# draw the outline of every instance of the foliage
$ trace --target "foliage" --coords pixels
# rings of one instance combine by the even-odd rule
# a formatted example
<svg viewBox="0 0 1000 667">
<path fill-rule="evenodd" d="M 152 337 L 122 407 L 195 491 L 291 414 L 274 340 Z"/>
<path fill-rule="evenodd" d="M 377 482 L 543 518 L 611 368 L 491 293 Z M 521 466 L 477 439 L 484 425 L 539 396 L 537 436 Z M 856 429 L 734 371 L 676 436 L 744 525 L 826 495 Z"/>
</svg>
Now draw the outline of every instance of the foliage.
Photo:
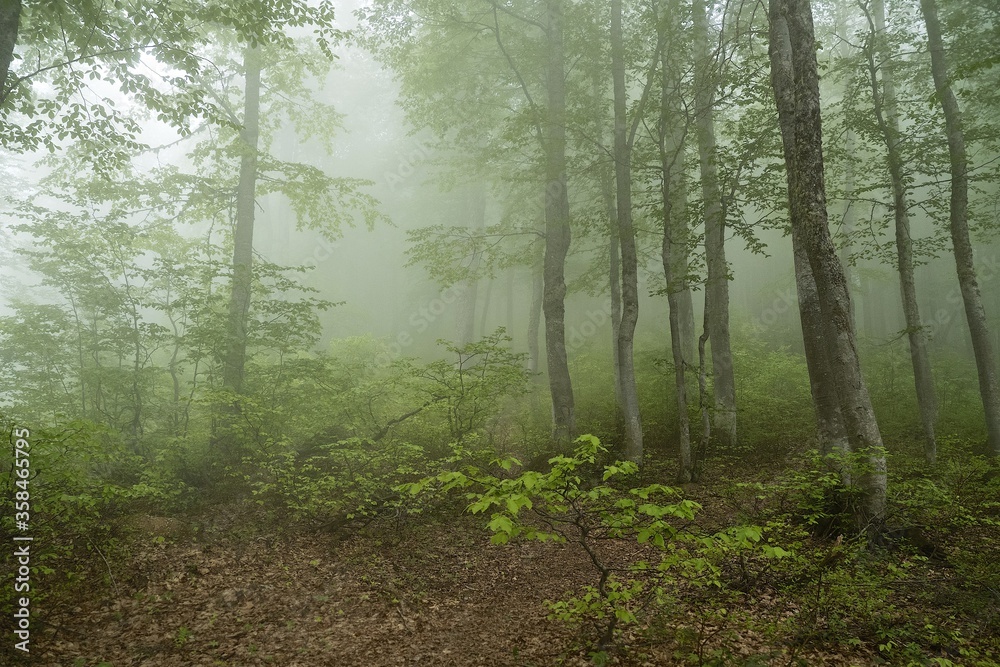
<svg viewBox="0 0 1000 667">
<path fill-rule="evenodd" d="M 340 427 L 296 450 L 278 438 L 279 430 L 269 439 L 262 431 L 240 434 L 242 441 L 255 444 L 240 469 L 241 476 L 260 504 L 288 519 L 337 528 L 391 512 L 406 514 L 408 505 L 396 490 L 400 484 L 426 476 L 446 461 L 470 461 L 484 457 L 482 439 L 489 421 L 498 416 L 505 402 L 524 392 L 526 381 L 522 355 L 511 353 L 506 345 L 509 340 L 501 330 L 485 339 L 461 346 L 442 341 L 447 358 L 421 365 L 412 360 L 400 360 L 381 373 L 372 370 L 368 377 L 342 378 L 341 393 L 329 396 L 340 409 Z M 271 403 L 244 413 L 246 423 L 256 423 L 273 410 Z M 364 413 L 367 420 L 350 419 Z M 341 437 L 353 430 L 358 436 Z M 443 448 L 437 439 L 450 444 Z"/>
<path fill-rule="evenodd" d="M 345 35 L 333 25 L 333 4 L 324 1 L 316 5 L 296 0 L 262 3 L 207 2 L 152 0 L 139 3 L 46 2 L 25 4 L 16 41 L 15 61 L 0 96 L 0 133 L 3 149 L 19 152 L 45 147 L 53 151 L 70 141 L 81 149 L 100 174 L 113 173 L 141 147 L 141 118 L 130 113 L 130 105 L 117 104 L 123 97 L 137 102 L 146 111 L 184 134 L 190 133 L 192 120 L 201 117 L 213 121 L 226 120 L 226 110 L 204 91 L 204 80 L 212 75 L 216 65 L 202 52 L 217 39 L 217 30 L 230 30 L 241 43 L 266 44 L 277 50 L 287 50 L 292 42 L 286 31 L 289 27 L 313 29 L 317 44 L 332 58 L 330 47 Z"/>
<path fill-rule="evenodd" d="M 171 480 L 164 480 L 129 450 L 121 437 L 106 427 L 84 420 L 69 421 L 59 427 L 30 430 L 29 476 L 26 488 L 18 485 L 13 453 L 15 434 L 27 431 L 4 419 L 4 428 L 11 437 L 0 458 L 0 511 L 0 532 L 8 542 L 16 534 L 14 506 L 18 491 L 27 491 L 30 498 L 28 529 L 33 540 L 31 550 L 33 603 L 41 602 L 50 596 L 59 596 L 85 578 L 111 576 L 106 562 L 119 547 L 115 540 L 117 519 L 126 511 L 178 512 L 188 499 L 186 486 Z M 15 568 L 8 568 L 0 577 L 0 583 L 12 591 Z M 13 604 L 13 598 L 8 598 L 5 604 Z"/>
<path fill-rule="evenodd" d="M 734 559 L 740 563 L 745 574 L 771 560 L 789 557 L 792 553 L 764 539 L 766 530 L 752 525 L 737 526 L 709 534 L 697 528 L 694 519 L 701 504 L 681 497 L 680 490 L 659 484 L 628 488 L 629 478 L 639 473 L 636 464 L 623 460 L 601 467 L 597 465 L 599 455 L 606 450 L 595 436 L 587 435 L 579 437 L 573 455 L 551 457 L 549 471 L 525 470 L 513 477 L 509 474 L 521 465 L 513 457 L 492 462 L 500 476 L 475 465 L 446 471 L 400 487 L 413 496 L 461 491 L 469 502 L 466 510 L 473 514 L 490 513 L 488 526 L 495 544 L 505 544 L 517 538 L 545 542 L 554 541 L 575 544 L 587 555 L 597 581 L 579 594 L 548 603 L 552 618 L 591 629 L 587 641 L 595 643 L 597 655 L 618 645 L 626 628 L 634 629 L 663 613 L 669 613 L 678 602 L 673 585 L 680 579 L 697 588 L 721 589 L 725 586 L 726 570 Z M 622 539 L 642 545 L 645 558 L 620 563 L 603 545 Z"/>
</svg>

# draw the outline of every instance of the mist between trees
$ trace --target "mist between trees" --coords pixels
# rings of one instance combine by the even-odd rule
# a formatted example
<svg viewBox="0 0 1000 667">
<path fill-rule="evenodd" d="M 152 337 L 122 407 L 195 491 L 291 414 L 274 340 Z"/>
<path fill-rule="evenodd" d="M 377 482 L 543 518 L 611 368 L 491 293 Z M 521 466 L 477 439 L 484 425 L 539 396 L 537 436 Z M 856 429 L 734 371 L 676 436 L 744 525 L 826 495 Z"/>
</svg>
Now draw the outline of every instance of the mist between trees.
<svg viewBox="0 0 1000 667">
<path fill-rule="evenodd" d="M 0 272 L 0 418 L 11 433 L 33 434 L 4 455 L 0 523 L 5 538 L 32 536 L 32 599 L 0 602 L 4 615 L 28 608 L 33 650 L 47 664 L 294 664 L 386 664 L 414 659 L 443 664 L 997 664 L 1000 610 L 1000 367 L 1000 77 L 1000 8 L 977 0 L 768 0 L 763 3 L 694 0 L 357 0 L 0 2 Z M 248 621 L 249 609 L 277 608 L 269 580 L 295 570 L 301 607 Z M 25 658 L 15 645 L 0 647 L 0 661 Z M 178 581 L 193 603 L 171 605 Z M 17 567 L 6 568 L 0 584 L 12 591 Z M 256 568 L 237 582 L 247 552 Z"/>
</svg>

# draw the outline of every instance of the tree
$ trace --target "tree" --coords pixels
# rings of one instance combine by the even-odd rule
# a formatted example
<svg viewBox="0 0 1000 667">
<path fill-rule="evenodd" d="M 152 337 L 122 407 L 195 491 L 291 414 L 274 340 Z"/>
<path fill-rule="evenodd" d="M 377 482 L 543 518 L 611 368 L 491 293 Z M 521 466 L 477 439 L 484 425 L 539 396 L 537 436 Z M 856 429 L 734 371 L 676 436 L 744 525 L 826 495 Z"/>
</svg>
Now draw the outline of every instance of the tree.
<svg viewBox="0 0 1000 667">
<path fill-rule="evenodd" d="M 236 217 L 233 235 L 232 277 L 228 313 L 227 348 L 223 362 L 223 387 L 237 394 L 242 392 L 245 369 L 247 339 L 246 330 L 251 298 L 253 271 L 253 242 L 256 201 L 256 184 L 258 176 L 257 157 L 259 145 L 261 66 L 259 49 L 248 45 L 244 52 L 244 109 L 239 135 L 240 163 L 236 199 Z"/>
<path fill-rule="evenodd" d="M 921 0 L 920 4 L 926 27 L 933 79 L 944 116 L 950 163 L 951 189 L 949 227 L 961 293 L 976 361 L 980 393 L 984 408 L 987 428 L 988 446 L 993 456 L 1000 456 L 1000 382 L 997 375 L 997 367 L 976 271 L 968 223 L 968 162 L 962 116 L 957 98 L 953 91 L 936 0 Z"/>
<path fill-rule="evenodd" d="M 707 269 L 705 288 L 706 333 L 711 347 L 715 416 L 714 421 L 715 433 L 725 447 L 735 444 L 737 438 L 735 383 L 729 332 L 729 272 L 725 251 L 725 222 L 722 193 L 719 183 L 714 116 L 715 88 L 709 45 L 711 38 L 708 25 L 707 8 L 704 0 L 694 0 L 692 6 L 694 28 L 695 62 L 695 112 L 705 224 L 705 254 Z"/>
<path fill-rule="evenodd" d="M 141 3 L 91 3 L 58 1 L 26 4 L 5 2 L 0 7 L 0 71 L 7 72 L 0 91 L 0 146 L 17 153 L 43 148 L 53 151 L 71 144 L 88 147 L 85 153 L 96 170 L 105 175 L 129 161 L 141 144 L 142 126 L 125 105 L 115 104 L 125 95 L 185 135 L 196 118 L 224 121 L 227 114 L 206 96 L 202 81 L 212 73 L 215 64 L 202 56 L 215 37 L 206 25 L 231 30 L 242 40 L 287 46 L 292 39 L 285 33 L 288 28 L 313 27 L 317 43 L 329 53 L 330 44 L 343 35 L 333 24 L 333 5 L 325 0 L 312 7 L 303 0 L 280 0 L 266 3 L 218 2 L 208 3 L 192 0 L 157 0 Z M 138 67 L 143 57 L 154 59 L 160 67 Z"/>
<path fill-rule="evenodd" d="M 570 216 L 566 168 L 566 113 L 565 58 L 563 43 L 563 0 L 545 0 L 546 78 L 547 108 L 543 137 L 545 158 L 545 249 L 543 269 L 543 312 L 545 316 L 545 332 L 547 368 L 553 407 L 554 435 L 556 439 L 568 439 L 575 434 L 575 415 L 574 400 L 565 342 L 565 265 L 571 239 Z"/>
<path fill-rule="evenodd" d="M 693 481 L 697 476 L 697 463 L 692 456 L 686 382 L 686 369 L 690 352 L 686 343 L 684 321 L 689 309 L 684 306 L 682 294 L 690 295 L 685 276 L 676 276 L 678 265 L 686 274 L 686 218 L 687 194 L 684 170 L 687 121 L 680 104 L 680 79 L 679 70 L 671 56 L 678 57 L 682 50 L 678 46 L 677 31 L 673 31 L 669 46 L 662 49 L 660 61 L 660 99 L 657 143 L 661 175 L 660 191 L 663 229 L 661 255 L 667 294 L 671 356 L 674 374 L 675 403 L 678 415 L 678 442 L 679 462 L 678 481 L 682 483 Z M 658 26 L 661 34 L 666 31 L 669 23 L 676 21 L 679 13 L 679 1 L 673 0 L 667 4 L 666 11 Z M 679 263 L 677 255 L 685 256 Z M 690 333 L 693 337 L 693 319 Z"/>
<path fill-rule="evenodd" d="M 618 382 L 625 422 L 626 440 L 624 450 L 626 457 L 635 462 L 641 462 L 643 454 L 643 439 L 636 384 L 633 351 L 633 339 L 639 311 L 638 296 L 638 266 L 635 234 L 632 218 L 632 194 L 631 151 L 635 130 L 629 131 L 626 113 L 625 60 L 622 30 L 622 0 L 611 0 L 611 29 L 610 33 L 614 98 L 614 148 L 618 239 L 621 251 L 621 320 L 617 328 L 617 347 L 616 361 L 619 365 Z M 658 65 L 659 53 L 654 56 L 654 68 Z M 636 113 L 636 118 L 642 115 L 641 107 Z M 613 256 L 616 249 L 612 246 Z"/>
<path fill-rule="evenodd" d="M 872 0 L 871 11 L 865 8 L 869 29 L 864 48 L 868 69 L 875 118 L 886 149 L 886 157 L 892 192 L 897 264 L 902 302 L 919 410 L 925 436 L 925 459 L 932 465 L 936 458 L 935 424 L 937 412 L 937 405 L 925 331 L 921 320 L 915 285 L 913 248 L 909 214 L 910 208 L 904 172 L 904 164 L 900 149 L 901 135 L 896 93 L 894 54 L 890 54 L 885 35 L 886 29 L 884 0 Z"/>
<path fill-rule="evenodd" d="M 436 0 L 380 0 L 359 13 L 368 26 L 365 42 L 402 77 L 406 110 L 413 124 L 430 129 L 454 146 L 459 156 L 481 169 L 513 158 L 522 163 L 527 149 L 533 166 L 528 172 L 542 196 L 543 235 L 542 288 L 546 358 L 555 439 L 566 439 L 575 431 L 575 408 L 565 340 L 565 265 L 572 237 L 567 166 L 567 110 L 564 6 L 562 0 L 538 0 L 509 4 L 486 2 L 442 3 Z M 469 47 L 456 59 L 451 38 L 467 40 Z"/>
<path fill-rule="evenodd" d="M 867 388 L 861 372 L 846 280 L 829 232 L 826 205 L 818 74 L 811 6 L 809 0 L 771 0 L 769 7 L 770 29 L 769 49 L 772 79 L 784 148 L 793 244 L 799 236 L 815 283 L 823 323 L 813 331 L 821 331 L 827 342 L 831 375 L 852 450 L 866 462 L 855 480 L 865 496 L 856 518 L 860 526 L 874 535 L 880 534 L 885 510 L 886 478 L 885 452 Z M 818 378 L 826 386 L 827 378 Z"/>
</svg>

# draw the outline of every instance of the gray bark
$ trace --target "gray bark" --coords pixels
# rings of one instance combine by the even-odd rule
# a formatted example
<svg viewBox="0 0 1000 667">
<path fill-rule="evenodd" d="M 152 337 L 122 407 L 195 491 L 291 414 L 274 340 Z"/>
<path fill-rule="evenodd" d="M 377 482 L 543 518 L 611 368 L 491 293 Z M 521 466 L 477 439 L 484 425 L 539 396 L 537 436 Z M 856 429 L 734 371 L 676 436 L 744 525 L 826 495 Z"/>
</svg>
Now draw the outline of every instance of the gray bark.
<svg viewBox="0 0 1000 667">
<path fill-rule="evenodd" d="M 540 372 L 540 350 L 539 341 L 540 325 L 542 317 L 542 305 L 544 294 L 543 268 L 540 256 L 532 268 L 532 294 L 528 322 L 527 340 L 529 359 L 529 371 L 534 376 Z"/>
<path fill-rule="evenodd" d="M 623 417 L 625 410 L 623 400 L 621 367 L 619 343 L 621 325 L 622 307 L 621 277 L 620 270 L 621 265 L 618 233 L 615 225 L 617 221 L 615 200 L 609 189 L 607 201 L 610 207 L 608 220 L 610 225 L 609 250 L 609 282 L 611 313 L 612 353 L 615 399 L 619 417 Z M 608 184 L 610 189 L 611 183 L 610 178 Z"/>
<path fill-rule="evenodd" d="M 658 147 L 662 177 L 661 186 L 661 198 L 663 214 L 663 234 L 661 254 L 668 300 L 670 343 L 674 374 L 675 399 L 678 416 L 678 442 L 679 464 L 677 479 L 680 484 L 692 481 L 695 475 L 695 463 L 692 457 L 686 383 L 686 367 L 689 359 L 693 361 L 693 340 L 694 328 L 689 289 L 685 278 L 676 276 L 676 269 L 680 264 L 678 255 L 682 256 L 686 274 L 687 243 L 686 214 L 687 194 L 684 176 L 684 143 L 687 124 L 677 97 L 679 73 L 672 66 L 665 48 L 660 60 L 661 87 Z M 668 18 L 677 14 L 677 1 L 668 4 Z M 685 320 L 690 315 L 689 331 L 685 332 Z"/>
<path fill-rule="evenodd" d="M 543 303 L 547 366 L 553 412 L 553 437 L 560 440 L 571 438 L 575 430 L 574 400 L 565 340 L 565 263 L 571 239 L 566 171 L 566 103 L 562 0 L 547 0 L 546 24 L 547 34 L 547 69 L 546 84 L 548 104 L 544 139 L 546 159 L 545 217 L 545 239 Z"/>
<path fill-rule="evenodd" d="M 782 131 L 789 191 L 791 227 L 804 247 L 816 286 L 832 374 L 850 444 L 865 464 L 855 480 L 865 496 L 856 517 L 859 526 L 874 536 L 880 534 L 884 520 L 886 485 L 885 452 L 866 385 L 861 372 L 845 276 L 829 232 L 826 203 L 818 74 L 810 0 L 771 0 L 769 6 L 772 79 Z"/>
<path fill-rule="evenodd" d="M 925 332 L 921 322 L 915 284 L 912 243 L 910 231 L 909 205 L 904 178 L 904 167 L 900 149 L 900 125 L 896 99 L 893 61 L 885 41 L 886 26 L 884 0 L 873 0 L 869 17 L 870 37 L 866 50 L 875 117 L 887 151 L 887 159 L 893 197 L 893 207 L 898 270 L 901 296 L 919 411 L 925 438 L 924 450 L 927 462 L 933 464 L 936 459 L 935 423 L 937 414 L 937 404 Z M 881 62 L 881 88 L 879 84 L 877 62 Z"/>
<path fill-rule="evenodd" d="M 613 366 L 615 402 L 616 408 L 616 420 L 620 420 L 624 414 L 621 379 L 621 368 L 618 344 L 621 321 L 621 269 L 614 181 L 614 171 L 611 163 L 606 163 L 602 160 L 600 164 L 601 190 L 609 236 L 609 278 L 612 362 Z M 594 107 L 596 111 L 595 133 L 597 137 L 599 150 L 603 157 L 607 150 L 604 144 L 605 132 L 602 111 L 603 100 L 601 92 L 600 72 L 595 68 L 593 78 Z"/>
<path fill-rule="evenodd" d="M 261 69 L 258 49 L 248 47 L 244 53 L 245 92 L 243 125 L 240 131 L 241 159 L 237 195 L 232 269 L 233 273 L 228 313 L 227 348 L 223 371 L 223 387 L 238 394 L 242 392 L 245 370 L 247 342 L 247 321 L 251 299 L 253 266 L 253 241 L 255 217 L 255 191 L 257 176 L 257 154 L 258 148 Z"/>
<path fill-rule="evenodd" d="M 9 72 L 13 59 L 13 54 L 17 41 L 21 8 L 21 0 L 0 0 L 0 106 L 6 101 L 10 87 L 7 81 Z"/>
<path fill-rule="evenodd" d="M 729 320 L 729 275 L 725 249 L 725 222 L 723 217 L 722 196 L 718 174 L 714 114 L 715 83 L 713 77 L 709 44 L 710 37 L 704 0 L 693 0 L 693 11 L 695 38 L 695 77 L 696 119 L 705 223 L 705 244 L 707 275 L 705 285 L 705 309 L 710 341 L 714 391 L 714 426 L 717 437 L 723 447 L 734 446 L 737 437 L 735 383 L 730 341 Z"/>
<path fill-rule="evenodd" d="M 614 146 L 617 214 L 617 229 L 621 252 L 621 295 L 622 315 L 618 333 L 617 346 L 623 414 L 625 423 L 625 456 L 632 461 L 641 462 L 643 455 L 643 441 L 634 366 L 633 348 L 634 334 L 638 316 L 638 285 L 636 240 L 632 221 L 631 174 L 631 149 L 627 129 L 624 48 L 622 29 L 622 0 L 611 0 L 611 46 L 614 95 Z"/>
<path fill-rule="evenodd" d="M 943 43 L 942 33 L 935 0 L 921 0 L 920 5 L 925 20 L 932 65 L 932 75 L 945 118 L 945 127 L 949 149 L 951 178 L 950 219 L 950 230 L 959 283 L 977 366 L 979 386 L 985 413 L 989 449 L 994 456 L 1000 457 L 1000 386 L 998 382 L 996 362 L 978 282 L 968 224 L 968 166 L 962 117 L 957 99 L 951 86 L 948 65 Z"/>
</svg>

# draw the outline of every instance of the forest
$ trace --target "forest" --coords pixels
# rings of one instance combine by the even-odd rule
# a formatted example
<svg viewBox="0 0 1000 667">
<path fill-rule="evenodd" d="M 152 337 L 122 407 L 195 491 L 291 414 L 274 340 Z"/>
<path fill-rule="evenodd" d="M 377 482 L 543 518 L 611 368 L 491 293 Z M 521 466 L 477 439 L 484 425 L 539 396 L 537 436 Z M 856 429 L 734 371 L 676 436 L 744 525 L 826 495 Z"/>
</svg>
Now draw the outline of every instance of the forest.
<svg viewBox="0 0 1000 667">
<path fill-rule="evenodd" d="M 1 665 L 92 667 L 473 665 L 1000 666 L 1000 2 L 982 0 L 0 0 L 0 420 L 9 440 L 0 457 Z"/>
</svg>

